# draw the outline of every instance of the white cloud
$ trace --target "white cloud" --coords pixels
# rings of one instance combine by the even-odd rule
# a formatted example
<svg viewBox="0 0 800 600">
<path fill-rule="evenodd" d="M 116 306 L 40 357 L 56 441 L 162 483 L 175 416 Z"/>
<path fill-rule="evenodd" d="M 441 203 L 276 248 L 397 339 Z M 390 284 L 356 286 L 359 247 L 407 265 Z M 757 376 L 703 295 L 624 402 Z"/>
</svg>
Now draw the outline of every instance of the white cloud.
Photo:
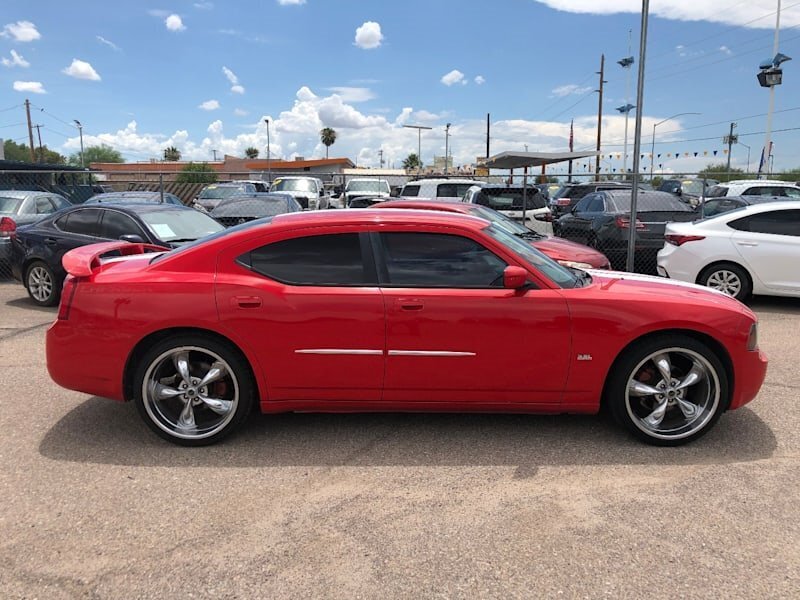
<svg viewBox="0 0 800 600">
<path fill-rule="evenodd" d="M 99 42 L 110 47 L 111 48 L 115 51 L 121 51 L 121 49 L 115 44 L 111 41 L 103 37 L 104 36 L 97 35 L 96 38 Z"/>
<path fill-rule="evenodd" d="M 297 5 L 301 5 L 306 3 L 306 0 L 278 0 L 278 4 L 284 6 Z"/>
<path fill-rule="evenodd" d="M 478 85 L 482 85 L 486 81 L 484 77 L 481 75 L 479 75 L 474 78 L 474 82 Z"/>
<path fill-rule="evenodd" d="M 246 116 L 250 113 L 249 112 L 243 109 L 238 108 L 234 109 L 233 114 L 240 117 Z"/>
<path fill-rule="evenodd" d="M 193 5 L 196 9 L 203 10 L 209 10 L 213 9 L 214 5 L 212 2 L 206 1 L 202 1 L 204 2 L 197 2 L 193 3 Z"/>
<path fill-rule="evenodd" d="M 165 24 L 167 29 L 174 32 L 184 31 L 186 28 L 182 21 L 181 17 L 176 14 L 171 14 L 165 18 Z"/>
<path fill-rule="evenodd" d="M 62 73 L 78 79 L 95 81 L 99 81 L 102 79 L 90 63 L 78 59 L 74 59 L 69 67 L 63 69 Z"/>
<path fill-rule="evenodd" d="M 727 55 L 732 55 L 733 53 L 727 46 L 723 45 L 719 47 L 719 51 Z"/>
<path fill-rule="evenodd" d="M 6 24 L 0 32 L 0 36 L 10 38 L 17 42 L 31 42 L 40 39 L 41 35 L 38 31 L 33 23 L 29 21 L 18 21 L 15 23 Z"/>
<path fill-rule="evenodd" d="M 380 47 L 384 36 L 381 31 L 381 27 L 379 23 L 370 21 L 366 21 L 361 26 L 356 29 L 355 38 L 355 45 L 363 49 L 374 49 Z"/>
<path fill-rule="evenodd" d="M 560 97 L 564 97 L 570 95 L 578 95 L 587 93 L 593 89 L 591 86 L 582 87 L 575 84 L 567 84 L 554 88 L 551 92 L 551 96 Z"/>
<path fill-rule="evenodd" d="M 650 5 L 650 16 L 683 21 L 704 21 L 743 26 L 749 28 L 774 29 L 776 4 L 774 0 L 753 0 L 732 4 L 731 0 L 661 0 Z M 574 13 L 594 14 L 641 13 L 641 0 L 605 0 L 601 2 L 594 0 L 536 0 L 554 9 Z M 800 8 L 795 3 L 781 11 L 781 26 L 800 26 Z"/>
<path fill-rule="evenodd" d="M 441 83 L 447 86 L 451 86 L 457 83 L 465 83 L 464 74 L 458 70 L 454 69 L 440 78 Z"/>
<path fill-rule="evenodd" d="M 235 85 L 231 87 L 231 92 L 238 94 L 243 94 L 245 93 L 245 89 L 243 86 L 239 85 Z"/>
<path fill-rule="evenodd" d="M 11 68 L 16 67 L 26 68 L 30 66 L 30 63 L 21 55 L 12 49 L 10 52 L 11 58 L 3 57 L 0 61 L 3 65 L 3 66 Z"/>
<path fill-rule="evenodd" d="M 221 105 L 217 100 L 213 99 L 202 102 L 197 108 L 207 111 L 211 111 L 219 109 Z"/>
<path fill-rule="evenodd" d="M 223 66 L 222 69 L 223 73 L 228 80 L 231 84 L 235 85 L 239 83 L 238 77 L 234 74 L 232 70 L 225 66 Z"/>
<path fill-rule="evenodd" d="M 369 88 L 363 87 L 355 87 L 339 86 L 337 87 L 330 87 L 326 89 L 338 95 L 345 102 L 365 102 L 376 98 L 376 96 Z"/>
<path fill-rule="evenodd" d="M 47 94 L 41 82 L 33 81 L 13 81 L 13 90 L 20 92 L 26 92 L 40 94 Z"/>
</svg>

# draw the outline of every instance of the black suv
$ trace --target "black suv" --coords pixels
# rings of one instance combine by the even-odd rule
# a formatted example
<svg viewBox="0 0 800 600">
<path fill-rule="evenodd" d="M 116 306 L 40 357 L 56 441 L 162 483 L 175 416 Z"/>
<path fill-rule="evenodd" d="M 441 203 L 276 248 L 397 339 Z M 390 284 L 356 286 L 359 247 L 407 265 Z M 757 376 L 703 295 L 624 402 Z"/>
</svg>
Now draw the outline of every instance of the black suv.
<svg viewBox="0 0 800 600">
<path fill-rule="evenodd" d="M 568 183 L 563 185 L 553 196 L 550 200 L 550 209 L 554 220 L 566 213 L 570 212 L 573 207 L 587 194 L 599 191 L 607 191 L 631 189 L 631 183 L 607 181 L 600 182 L 596 182 Z"/>
</svg>

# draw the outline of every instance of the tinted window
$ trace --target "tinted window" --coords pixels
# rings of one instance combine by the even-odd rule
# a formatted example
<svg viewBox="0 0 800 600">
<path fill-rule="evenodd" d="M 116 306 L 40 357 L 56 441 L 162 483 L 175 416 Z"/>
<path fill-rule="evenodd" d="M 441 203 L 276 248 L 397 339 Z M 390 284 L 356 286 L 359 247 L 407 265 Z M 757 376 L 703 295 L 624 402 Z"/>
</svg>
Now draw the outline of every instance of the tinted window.
<svg viewBox="0 0 800 600">
<path fill-rule="evenodd" d="M 478 196 L 475 200 L 475 204 L 480 204 L 496 210 L 523 210 L 523 199 L 526 200 L 526 209 L 537 209 L 545 207 L 545 202 L 543 197 L 536 188 L 529 188 L 525 190 L 521 188 L 485 188 L 478 192 Z"/>
<path fill-rule="evenodd" d="M 604 200 L 603 196 L 598 194 L 599 195 L 593 195 L 589 197 L 589 201 L 588 205 L 586 209 L 589 212 L 604 212 Z"/>
<path fill-rule="evenodd" d="M 101 223 L 100 232 L 100 236 L 105 238 L 117 240 L 124 235 L 139 235 L 143 240 L 148 241 L 141 229 L 131 217 L 122 213 L 112 210 L 104 211 Z"/>
<path fill-rule="evenodd" d="M 99 237 L 99 222 L 100 210 L 96 209 L 84 209 L 71 212 L 58 220 L 56 223 L 60 230 L 67 232 L 91 236 Z"/>
<path fill-rule="evenodd" d="M 389 282 L 391 286 L 418 287 L 476 288 L 502 287 L 502 276 L 506 263 L 484 247 L 471 239 L 455 235 L 419 233 L 384 233 L 382 237 Z"/>
<path fill-rule="evenodd" d="M 637 199 L 637 211 L 658 212 L 694 212 L 694 208 L 677 197 L 665 192 L 639 192 Z M 613 204 L 618 211 L 630 211 L 631 203 L 631 193 L 619 193 L 612 196 Z"/>
<path fill-rule="evenodd" d="M 402 189 L 401 196 L 417 197 L 419 194 L 420 187 L 417 183 L 413 185 L 407 185 Z"/>
<path fill-rule="evenodd" d="M 52 203 L 48 197 L 37 197 L 35 203 L 35 209 L 37 214 L 48 214 L 54 212 L 55 208 Z"/>
<path fill-rule="evenodd" d="M 583 212 L 587 210 L 590 203 L 593 197 L 583 197 L 575 206 L 575 212 Z"/>
<path fill-rule="evenodd" d="M 737 230 L 759 233 L 795 236 L 800 236 L 800 210 L 784 210 L 780 211 L 772 211 L 749 216 L 730 222 L 728 225 Z"/>
<path fill-rule="evenodd" d="M 712 216 L 726 212 L 745 205 L 742 201 L 733 199 L 720 199 L 716 200 L 711 200 L 704 203 L 703 210 L 704 216 Z"/>
<path fill-rule="evenodd" d="M 722 197 L 726 196 L 728 192 L 728 187 L 724 186 L 717 185 L 707 189 L 704 197 Z"/>
<path fill-rule="evenodd" d="M 243 257 L 243 262 L 248 262 L 253 270 L 270 278 L 287 283 L 298 285 L 349 286 L 370 284 L 365 272 L 358 233 L 348 234 L 320 235 L 289 239 L 264 246 L 250 252 L 248 257 Z"/>
<path fill-rule="evenodd" d="M 443 184 L 438 184 L 436 197 L 463 197 L 467 190 L 475 184 L 473 183 L 447 183 Z"/>
</svg>

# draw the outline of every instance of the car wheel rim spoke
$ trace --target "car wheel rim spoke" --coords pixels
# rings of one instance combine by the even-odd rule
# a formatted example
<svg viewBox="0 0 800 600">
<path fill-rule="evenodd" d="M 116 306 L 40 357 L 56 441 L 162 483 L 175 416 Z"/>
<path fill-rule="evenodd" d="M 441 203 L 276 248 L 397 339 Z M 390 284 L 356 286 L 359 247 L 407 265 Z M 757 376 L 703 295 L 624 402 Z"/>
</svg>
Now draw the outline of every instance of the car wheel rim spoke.
<svg viewBox="0 0 800 600">
<path fill-rule="evenodd" d="M 730 271 L 722 270 L 724 271 L 717 271 L 710 276 L 707 283 L 709 287 L 716 289 L 732 296 L 736 296 L 741 291 L 741 280 L 736 274 Z"/>
<path fill-rule="evenodd" d="M 229 413 L 232 407 L 232 402 L 228 400 L 223 400 L 216 398 L 211 398 L 204 396 L 200 396 L 199 399 L 214 412 L 221 415 L 225 415 Z"/>
<path fill-rule="evenodd" d="M 709 361 L 699 353 L 687 348 L 674 347 L 654 352 L 640 361 L 629 377 L 626 389 L 626 408 L 633 424 L 651 437 L 666 440 L 675 440 L 690 436 L 704 428 L 717 411 L 721 396 L 719 375 Z"/>
<path fill-rule="evenodd" d="M 178 428 L 184 430 L 192 430 L 196 428 L 196 425 L 194 415 L 194 410 L 192 401 L 191 400 L 185 403 L 183 411 L 180 414 L 177 424 Z"/>
<path fill-rule="evenodd" d="M 176 369 L 185 384 L 192 385 L 191 376 L 189 371 L 188 352 L 181 352 L 173 356 L 173 361 Z"/>
</svg>

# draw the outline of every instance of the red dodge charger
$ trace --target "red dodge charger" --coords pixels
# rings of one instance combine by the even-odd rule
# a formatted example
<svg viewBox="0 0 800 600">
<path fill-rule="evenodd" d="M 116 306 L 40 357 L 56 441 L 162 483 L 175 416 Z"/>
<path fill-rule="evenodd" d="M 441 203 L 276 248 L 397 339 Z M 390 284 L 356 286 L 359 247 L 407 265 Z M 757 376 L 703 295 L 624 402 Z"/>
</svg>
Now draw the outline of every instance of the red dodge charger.
<svg viewBox="0 0 800 600">
<path fill-rule="evenodd" d="M 254 405 L 269 413 L 289 411 L 499 411 L 523 413 L 596 413 L 604 403 L 621 424 L 647 443 L 679 445 L 704 435 L 726 410 L 738 408 L 756 397 L 766 373 L 767 360 L 757 347 L 757 317 L 733 298 L 698 286 L 638 275 L 567 269 L 498 225 L 479 218 L 443 212 L 383 209 L 296 213 L 247 223 L 170 251 L 144 245 L 113 242 L 74 249 L 62 260 L 68 273 L 57 318 L 47 333 L 47 366 L 54 381 L 67 388 L 135 404 L 146 423 L 161 437 L 184 446 L 215 443 L 241 425 Z"/>
</svg>

